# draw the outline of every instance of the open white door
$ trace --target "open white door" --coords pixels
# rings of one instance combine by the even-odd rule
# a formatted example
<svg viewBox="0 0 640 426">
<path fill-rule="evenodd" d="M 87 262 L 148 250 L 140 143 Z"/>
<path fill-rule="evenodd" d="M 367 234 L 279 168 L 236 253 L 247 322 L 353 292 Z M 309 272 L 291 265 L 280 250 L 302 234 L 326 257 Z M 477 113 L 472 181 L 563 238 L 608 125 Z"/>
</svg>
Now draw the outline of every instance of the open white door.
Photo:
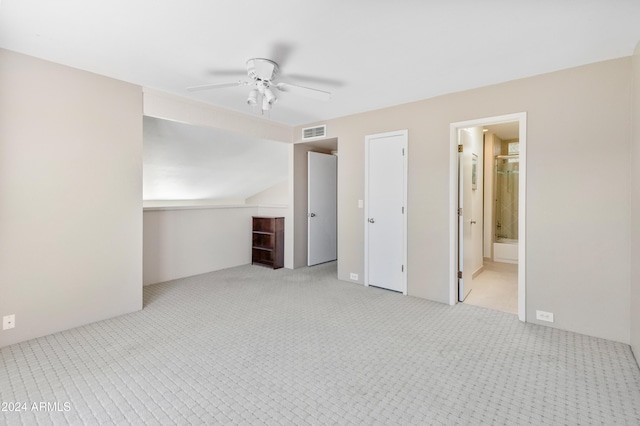
<svg viewBox="0 0 640 426">
<path fill-rule="evenodd" d="M 458 168 L 459 172 L 458 205 L 459 246 L 458 261 L 459 268 L 458 279 L 458 295 L 459 301 L 463 301 L 468 296 L 472 289 L 473 278 L 472 277 L 472 226 L 476 223 L 473 221 L 472 200 L 472 184 L 471 180 L 472 172 L 472 155 L 468 141 L 469 133 L 463 129 L 459 131 L 459 155 Z"/>
<path fill-rule="evenodd" d="M 406 294 L 406 176 L 407 130 L 370 136 L 366 136 L 366 166 L 365 189 L 366 199 L 365 212 L 366 216 L 365 231 L 365 284 L 396 291 Z"/>
<path fill-rule="evenodd" d="M 308 266 L 332 261 L 337 259 L 337 156 L 314 152 L 308 152 Z"/>
</svg>

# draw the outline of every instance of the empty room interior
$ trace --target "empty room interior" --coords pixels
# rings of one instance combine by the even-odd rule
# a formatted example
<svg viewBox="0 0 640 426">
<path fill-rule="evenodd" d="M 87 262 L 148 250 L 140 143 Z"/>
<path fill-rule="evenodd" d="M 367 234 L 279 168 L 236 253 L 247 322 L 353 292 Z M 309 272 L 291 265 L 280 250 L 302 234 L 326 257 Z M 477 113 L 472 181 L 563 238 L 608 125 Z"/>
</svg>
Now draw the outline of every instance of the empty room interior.
<svg viewBox="0 0 640 426">
<path fill-rule="evenodd" d="M 0 317 L 0 424 L 640 424 L 640 5 L 637 1 L 495 2 L 313 2 L 102 2 L 4 0 L 0 2 Z"/>
</svg>

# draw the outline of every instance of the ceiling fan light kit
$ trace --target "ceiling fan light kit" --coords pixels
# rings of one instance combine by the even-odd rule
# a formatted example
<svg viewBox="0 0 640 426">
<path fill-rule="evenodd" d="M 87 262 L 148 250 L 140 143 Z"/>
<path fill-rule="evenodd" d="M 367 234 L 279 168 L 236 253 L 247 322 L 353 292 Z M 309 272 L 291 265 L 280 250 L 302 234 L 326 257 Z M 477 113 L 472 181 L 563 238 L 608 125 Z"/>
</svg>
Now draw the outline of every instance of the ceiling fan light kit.
<svg viewBox="0 0 640 426">
<path fill-rule="evenodd" d="M 328 92 L 287 83 L 273 83 L 279 72 L 279 65 L 275 62 L 271 60 L 263 58 L 251 58 L 246 62 L 247 74 L 252 81 L 241 81 L 229 83 L 212 84 L 188 87 L 187 90 L 192 91 L 214 89 L 239 86 L 254 85 L 250 91 L 246 103 L 252 106 L 257 106 L 261 96 L 261 112 L 271 110 L 272 106 L 278 99 L 270 88 L 272 87 L 283 92 L 288 92 L 320 100 L 329 100 L 332 95 Z"/>
<path fill-rule="evenodd" d="M 269 104 L 272 104 L 276 102 L 277 100 L 277 98 L 269 88 L 265 88 L 263 95 L 266 100 Z"/>
<path fill-rule="evenodd" d="M 248 104 L 253 106 L 257 105 L 258 91 L 258 90 L 254 88 L 249 93 L 249 95 L 247 101 Z"/>
</svg>

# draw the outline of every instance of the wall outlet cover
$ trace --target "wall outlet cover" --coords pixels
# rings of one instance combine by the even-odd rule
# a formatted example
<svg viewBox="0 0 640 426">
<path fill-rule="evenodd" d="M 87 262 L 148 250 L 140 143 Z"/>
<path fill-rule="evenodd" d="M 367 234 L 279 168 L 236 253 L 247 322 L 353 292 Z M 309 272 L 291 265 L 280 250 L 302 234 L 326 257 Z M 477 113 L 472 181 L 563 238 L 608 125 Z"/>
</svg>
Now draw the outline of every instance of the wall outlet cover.
<svg viewBox="0 0 640 426">
<path fill-rule="evenodd" d="M 537 310 L 536 311 L 536 319 L 542 321 L 550 322 L 553 323 L 554 321 L 554 315 L 553 313 Z"/>
<path fill-rule="evenodd" d="M 15 327 L 15 315 L 13 314 L 11 315 L 7 315 L 3 317 L 3 330 L 6 330 L 11 329 Z"/>
<path fill-rule="evenodd" d="M 358 274 L 354 273 L 350 273 L 350 279 L 352 280 L 356 280 L 357 282 L 358 278 Z"/>
</svg>

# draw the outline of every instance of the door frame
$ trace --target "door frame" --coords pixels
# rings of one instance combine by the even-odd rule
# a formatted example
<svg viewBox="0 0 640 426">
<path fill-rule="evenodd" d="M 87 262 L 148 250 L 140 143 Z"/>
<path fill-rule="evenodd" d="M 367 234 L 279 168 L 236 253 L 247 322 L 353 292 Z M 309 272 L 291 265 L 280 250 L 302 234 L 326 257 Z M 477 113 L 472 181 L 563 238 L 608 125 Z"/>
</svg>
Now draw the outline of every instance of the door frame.
<svg viewBox="0 0 640 426">
<path fill-rule="evenodd" d="M 408 158 L 408 129 L 375 134 L 365 136 L 365 169 L 364 230 L 364 283 L 368 288 L 369 284 L 368 274 L 369 268 L 369 243 L 368 230 L 369 204 L 368 196 L 369 190 L 369 149 L 370 141 L 374 139 L 397 136 L 403 137 L 403 146 L 404 150 L 403 161 L 404 174 L 403 179 L 403 201 L 404 209 L 402 229 L 403 229 L 403 248 L 402 259 L 404 267 L 402 290 L 403 295 L 407 295 L 407 277 L 408 273 L 407 258 L 407 246 L 408 242 L 407 221 L 408 210 L 407 203 Z"/>
<path fill-rule="evenodd" d="M 450 123 L 450 206 L 449 210 L 450 224 L 449 234 L 450 238 L 450 284 L 449 305 L 457 304 L 458 268 L 457 261 L 459 240 L 457 207 L 458 209 L 458 130 L 469 127 L 482 126 L 519 121 L 519 200 L 518 206 L 519 210 L 518 227 L 519 238 L 518 249 L 518 317 L 520 321 L 526 322 L 526 163 L 526 138 L 527 112 L 517 113 Z"/>
</svg>

